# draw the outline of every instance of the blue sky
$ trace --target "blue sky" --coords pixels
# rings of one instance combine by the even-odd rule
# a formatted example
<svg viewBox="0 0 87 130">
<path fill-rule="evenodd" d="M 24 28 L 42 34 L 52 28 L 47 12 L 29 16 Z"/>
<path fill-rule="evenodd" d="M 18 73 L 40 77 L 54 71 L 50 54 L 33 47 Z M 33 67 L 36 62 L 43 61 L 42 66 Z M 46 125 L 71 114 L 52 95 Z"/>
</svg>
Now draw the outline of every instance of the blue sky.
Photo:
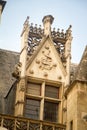
<svg viewBox="0 0 87 130">
<path fill-rule="evenodd" d="M 50 14 L 53 15 L 54 19 L 54 21 L 52 27 L 53 28 L 54 26 L 57 30 L 58 28 L 66 30 L 69 26 L 70 25 L 72 25 L 72 33 L 73 37 L 72 44 L 72 54 L 72 62 L 77 63 L 79 63 L 80 60 L 86 45 L 87 45 L 87 0 L 7 0 L 7 3 L 3 12 L 2 17 L 0 28 L 0 48 L 4 49 L 9 50 L 20 52 L 20 46 L 21 42 L 20 35 L 22 31 L 24 21 L 28 15 L 30 17 L 29 22 L 32 23 L 32 22 L 35 24 L 42 25 L 42 20 L 43 16 Z"/>
</svg>

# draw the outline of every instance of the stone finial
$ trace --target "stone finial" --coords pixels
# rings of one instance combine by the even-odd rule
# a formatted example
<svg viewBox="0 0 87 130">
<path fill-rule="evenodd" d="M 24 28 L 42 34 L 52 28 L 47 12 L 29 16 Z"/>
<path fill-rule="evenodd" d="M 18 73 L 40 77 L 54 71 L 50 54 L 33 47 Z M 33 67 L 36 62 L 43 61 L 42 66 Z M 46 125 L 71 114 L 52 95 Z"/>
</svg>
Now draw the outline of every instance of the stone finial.
<svg viewBox="0 0 87 130">
<path fill-rule="evenodd" d="M 52 24 L 54 19 L 52 15 L 46 15 L 48 16 L 44 16 L 42 20 L 44 28 L 44 35 L 46 35 L 46 36 L 51 34 L 51 24 Z"/>
<path fill-rule="evenodd" d="M 72 35 L 71 33 L 72 31 L 71 32 L 72 25 L 70 25 L 68 29 L 66 31 L 66 39 L 68 39 L 73 36 L 70 35 Z"/>
<path fill-rule="evenodd" d="M 26 21 L 25 19 L 24 25 L 28 24 L 29 20 L 29 16 L 27 16 Z"/>
<path fill-rule="evenodd" d="M 48 21 L 52 24 L 52 23 L 54 19 L 52 15 L 47 15 L 43 17 L 42 22 L 44 22 L 44 23 Z"/>
<path fill-rule="evenodd" d="M 22 36 L 26 29 L 29 25 L 29 17 L 28 15 L 23 25 L 23 30 L 21 34 L 21 36 Z"/>
<path fill-rule="evenodd" d="M 23 25 L 24 27 L 24 32 L 29 24 L 29 17 L 28 15 Z"/>
</svg>

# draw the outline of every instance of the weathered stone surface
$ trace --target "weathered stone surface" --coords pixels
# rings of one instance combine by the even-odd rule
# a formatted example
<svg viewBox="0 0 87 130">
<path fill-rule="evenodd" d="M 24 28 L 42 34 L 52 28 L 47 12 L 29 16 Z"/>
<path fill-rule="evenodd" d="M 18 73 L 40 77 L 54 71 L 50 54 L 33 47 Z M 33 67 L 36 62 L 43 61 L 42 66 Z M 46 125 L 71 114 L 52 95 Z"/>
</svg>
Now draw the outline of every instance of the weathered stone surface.
<svg viewBox="0 0 87 130">
<path fill-rule="evenodd" d="M 76 129 L 77 123 L 77 91 L 76 87 L 78 86 L 75 86 L 70 92 L 68 95 L 67 100 L 67 130 L 70 130 L 70 122 L 73 121 L 74 121 L 73 124 L 73 130 L 78 130 Z"/>
<path fill-rule="evenodd" d="M 40 120 L 43 120 L 44 103 L 44 99 L 45 91 L 42 93 L 41 97 L 34 95 L 27 95 L 25 91 L 26 81 L 27 77 L 31 78 L 29 81 L 36 78 L 44 80 L 44 84 L 42 84 L 43 91 L 44 89 L 45 90 L 45 84 L 49 81 L 50 85 L 53 84 L 61 83 L 61 90 L 59 93 L 59 99 L 61 100 L 56 103 L 58 103 L 59 115 L 58 114 L 59 119 L 58 122 L 62 124 L 62 117 L 64 116 L 62 110 L 66 113 L 64 121 L 65 122 L 67 126 L 67 130 L 73 129 L 76 130 L 87 130 L 87 122 L 84 121 L 83 114 L 86 113 L 86 118 L 87 116 L 87 64 L 87 46 L 84 52 L 80 63 L 79 66 L 75 64 L 71 64 L 71 43 L 72 39 L 71 30 L 71 25 L 66 32 L 66 37 L 62 30 L 61 34 L 58 30 L 56 34 L 53 30 L 51 33 L 51 23 L 45 23 L 45 35 L 48 37 L 43 37 L 43 38 L 42 42 L 40 42 L 42 37 L 42 34 L 38 39 L 38 35 L 34 35 L 34 39 L 32 39 L 33 35 L 31 35 L 33 31 L 32 32 L 30 28 L 30 34 L 29 32 L 29 28 L 25 29 L 25 28 L 27 24 L 25 24 L 23 32 L 21 36 L 23 35 L 24 35 L 22 41 L 23 41 L 23 46 L 22 50 L 20 54 L 20 58 L 21 68 L 19 69 L 16 67 L 19 71 L 15 71 L 21 74 L 20 78 L 21 77 L 25 77 L 25 79 L 23 80 L 18 78 L 17 83 L 19 84 L 15 84 L 16 80 L 12 77 L 12 73 L 14 69 L 14 67 L 19 61 L 19 53 L 0 49 L 0 112 L 3 113 L 13 115 L 14 113 L 14 108 L 15 110 L 15 115 L 17 116 L 21 116 L 24 114 L 24 110 L 25 96 L 35 100 L 37 99 L 42 100 L 43 98 L 43 103 L 41 100 L 41 107 Z M 67 91 L 64 98 L 65 102 L 65 106 L 63 103 L 63 88 L 65 93 L 66 89 L 67 89 Z M 47 101 L 54 102 L 58 101 L 48 97 Z M 37 32 L 36 26 L 34 29 L 35 29 L 34 34 L 38 33 Z M 0 130 L 6 130 L 5 128 L 1 128 Z M 41 43 L 40 46 L 39 47 L 39 43 Z M 28 46 L 26 45 L 28 42 Z M 26 31 L 25 36 L 24 34 Z M 57 37 L 57 39 L 54 38 Z M 61 35 L 59 36 L 60 33 Z"/>
<path fill-rule="evenodd" d="M 4 127 L 0 127 L 0 130 L 8 130 Z"/>
</svg>

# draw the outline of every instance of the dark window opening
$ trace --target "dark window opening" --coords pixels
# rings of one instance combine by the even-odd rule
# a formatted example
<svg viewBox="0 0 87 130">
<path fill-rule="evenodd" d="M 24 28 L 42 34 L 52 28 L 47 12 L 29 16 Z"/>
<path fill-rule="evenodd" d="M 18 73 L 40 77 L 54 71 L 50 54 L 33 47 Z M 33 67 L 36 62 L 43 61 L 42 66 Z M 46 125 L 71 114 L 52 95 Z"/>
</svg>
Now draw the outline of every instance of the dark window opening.
<svg viewBox="0 0 87 130">
<path fill-rule="evenodd" d="M 32 83 L 28 83 L 26 92 L 29 94 L 36 95 L 40 96 L 41 94 L 41 85 L 39 84 Z"/>
<path fill-rule="evenodd" d="M 59 98 L 59 88 L 52 86 L 47 86 L 46 84 L 45 92 L 45 96 L 48 97 L 55 98 Z"/>
<path fill-rule="evenodd" d="M 44 107 L 44 120 L 55 122 L 57 122 L 58 112 L 58 104 L 50 102 L 45 102 Z"/>
<path fill-rule="evenodd" d="M 40 101 L 31 99 L 26 99 L 25 110 L 25 117 L 33 119 L 39 119 L 40 109 Z"/>
</svg>

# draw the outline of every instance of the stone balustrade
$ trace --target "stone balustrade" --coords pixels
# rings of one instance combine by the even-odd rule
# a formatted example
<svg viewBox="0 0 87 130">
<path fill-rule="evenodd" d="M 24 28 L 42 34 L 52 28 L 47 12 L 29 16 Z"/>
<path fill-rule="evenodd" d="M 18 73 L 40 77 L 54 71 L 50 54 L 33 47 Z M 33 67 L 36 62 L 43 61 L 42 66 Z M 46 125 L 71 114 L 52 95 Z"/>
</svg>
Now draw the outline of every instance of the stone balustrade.
<svg viewBox="0 0 87 130">
<path fill-rule="evenodd" d="M 0 114 L 0 127 L 1 129 L 0 130 L 6 130 L 4 129 L 11 130 L 66 130 L 66 126 L 62 124 L 50 122 L 47 121 L 35 120 L 22 117 L 17 117 L 9 115 Z"/>
</svg>

